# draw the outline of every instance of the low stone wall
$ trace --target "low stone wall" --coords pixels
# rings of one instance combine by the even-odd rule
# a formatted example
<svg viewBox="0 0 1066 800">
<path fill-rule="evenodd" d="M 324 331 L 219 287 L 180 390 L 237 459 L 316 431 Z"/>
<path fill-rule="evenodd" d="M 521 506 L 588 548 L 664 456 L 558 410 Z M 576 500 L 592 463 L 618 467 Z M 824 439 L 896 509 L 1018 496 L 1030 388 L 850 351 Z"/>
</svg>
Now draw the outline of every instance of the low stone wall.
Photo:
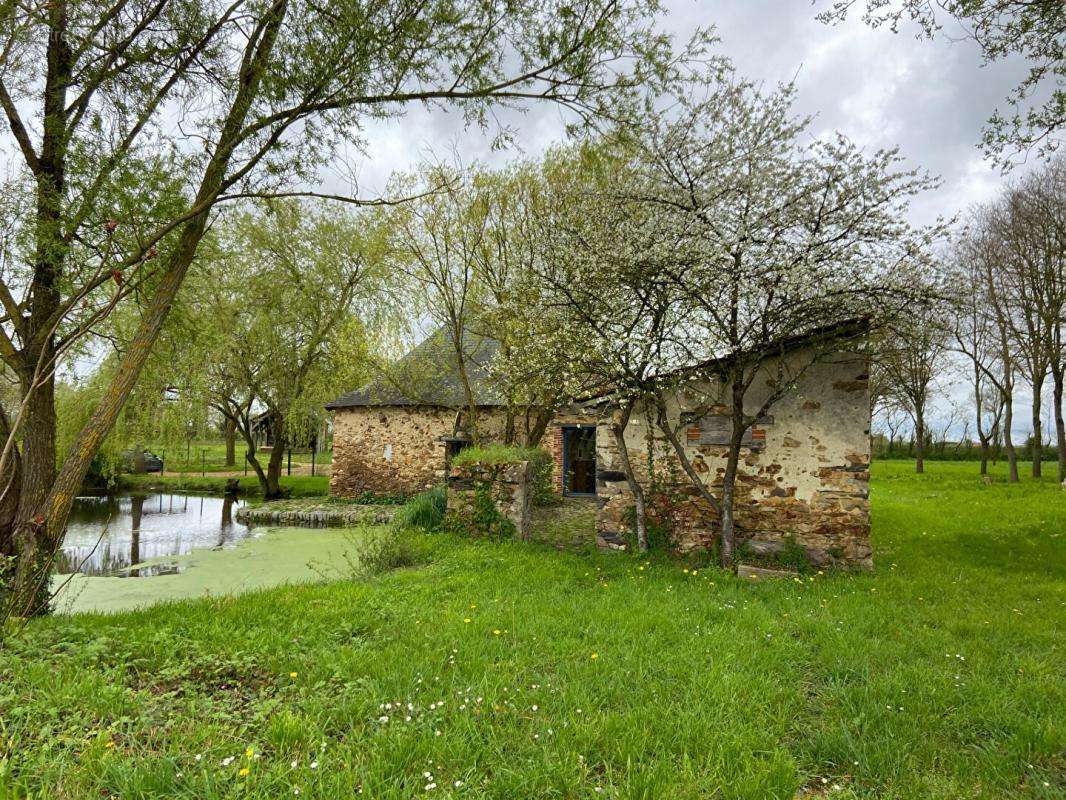
<svg viewBox="0 0 1066 800">
<path fill-rule="evenodd" d="M 498 535 L 498 531 L 484 530 L 486 526 L 484 503 L 490 503 L 498 515 L 512 525 L 515 538 L 527 539 L 530 531 L 530 515 L 532 500 L 532 469 L 529 461 L 516 463 L 484 465 L 480 464 L 452 467 L 448 476 L 447 495 L 447 512 L 452 521 L 477 534 Z"/>
<path fill-rule="evenodd" d="M 393 506 L 323 503 L 319 501 L 283 501 L 239 508 L 235 515 L 236 521 L 248 525 L 269 525 L 303 527 L 347 527 L 388 524 L 399 506 Z"/>
</svg>

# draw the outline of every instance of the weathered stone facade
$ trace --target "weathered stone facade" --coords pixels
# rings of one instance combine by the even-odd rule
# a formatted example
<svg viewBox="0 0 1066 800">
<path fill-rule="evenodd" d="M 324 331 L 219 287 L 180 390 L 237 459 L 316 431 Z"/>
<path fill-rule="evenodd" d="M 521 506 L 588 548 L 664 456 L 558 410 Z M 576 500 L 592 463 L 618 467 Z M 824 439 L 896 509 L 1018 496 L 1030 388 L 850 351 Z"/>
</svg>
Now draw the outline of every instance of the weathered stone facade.
<svg viewBox="0 0 1066 800">
<path fill-rule="evenodd" d="M 868 365 L 860 356 L 842 354 L 808 368 L 795 391 L 773 405 L 769 418 L 758 423 L 742 452 L 736 494 L 738 533 L 754 551 L 768 553 L 780 548 L 790 536 L 805 549 L 812 564 L 837 563 L 866 568 L 872 566 L 868 491 L 870 451 Z M 626 444 L 642 485 L 657 488 L 651 512 L 670 532 L 674 546 L 683 551 L 710 546 L 718 536 L 717 517 L 682 471 L 670 445 L 655 425 L 650 426 L 643 409 L 636 409 L 626 432 Z M 597 523 L 597 540 L 602 547 L 622 548 L 631 536 L 632 497 L 620 469 L 617 448 L 606 424 L 597 431 L 597 454 L 601 508 Z M 711 488 L 720 487 L 726 464 L 727 447 L 703 442 L 698 424 L 694 421 L 686 430 L 685 448 L 693 466 Z M 687 407 L 683 398 L 675 398 L 668 411 L 676 424 Z M 753 386 L 749 400 L 753 409 L 761 403 L 760 386 Z"/>
<path fill-rule="evenodd" d="M 363 406 L 336 410 L 334 420 L 334 445 L 330 489 L 333 496 L 356 497 L 366 492 L 414 494 L 444 481 L 446 445 L 444 439 L 453 433 L 456 411 L 448 408 L 424 406 Z M 506 416 L 502 408 L 487 407 L 479 410 L 478 424 L 483 436 L 490 441 L 502 438 Z"/>
<path fill-rule="evenodd" d="M 499 515 L 514 525 L 514 538 L 528 539 L 532 498 L 532 469 L 528 461 L 514 463 L 485 465 L 479 464 L 451 468 L 447 488 L 447 513 L 469 529 L 482 532 L 483 522 L 478 520 L 478 498 L 480 494 L 489 499 Z"/>
<path fill-rule="evenodd" d="M 330 490 L 334 496 L 357 497 L 365 492 L 413 494 L 442 482 L 445 477 L 445 439 L 452 435 L 457 411 L 450 408 L 423 406 L 361 406 L 334 411 L 334 444 Z M 562 412 L 549 425 L 539 445 L 553 455 L 553 485 L 558 493 L 563 491 L 563 426 L 596 423 L 596 417 Z M 478 410 L 479 434 L 484 442 L 503 442 L 507 415 L 503 407 L 486 406 Z"/>
</svg>

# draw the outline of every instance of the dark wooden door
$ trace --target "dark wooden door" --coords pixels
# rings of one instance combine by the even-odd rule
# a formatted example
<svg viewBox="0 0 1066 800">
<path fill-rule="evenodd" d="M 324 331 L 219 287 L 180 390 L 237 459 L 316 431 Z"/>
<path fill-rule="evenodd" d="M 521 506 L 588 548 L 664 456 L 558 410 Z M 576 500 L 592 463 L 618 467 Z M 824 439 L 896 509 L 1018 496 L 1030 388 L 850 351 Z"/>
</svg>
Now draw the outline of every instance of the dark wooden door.
<svg viewBox="0 0 1066 800">
<path fill-rule="evenodd" d="M 590 428 L 565 428 L 565 453 L 566 491 L 570 494 L 596 494 L 596 429 Z"/>
</svg>

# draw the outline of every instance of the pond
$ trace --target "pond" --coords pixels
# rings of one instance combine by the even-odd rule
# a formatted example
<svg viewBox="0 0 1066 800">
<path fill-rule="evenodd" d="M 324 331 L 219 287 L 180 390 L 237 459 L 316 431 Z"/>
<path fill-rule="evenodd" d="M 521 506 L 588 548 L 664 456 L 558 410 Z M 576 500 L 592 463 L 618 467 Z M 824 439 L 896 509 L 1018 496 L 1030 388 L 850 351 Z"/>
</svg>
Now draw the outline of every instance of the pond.
<svg viewBox="0 0 1066 800">
<path fill-rule="evenodd" d="M 355 541 L 373 528 L 348 529 L 274 528 L 246 526 L 234 520 L 235 511 L 243 502 L 237 498 L 176 494 L 132 495 L 78 498 L 57 564 L 55 608 L 57 612 L 111 612 L 137 608 L 165 601 L 230 594 L 285 584 L 347 577 L 359 544 Z"/>
<path fill-rule="evenodd" d="M 92 576 L 145 577 L 179 571 L 179 565 L 167 558 L 186 554 L 197 548 L 219 548 L 230 546 L 252 534 L 253 528 L 233 521 L 234 512 L 244 502 L 232 496 L 220 497 L 171 493 L 154 495 L 96 496 L 79 497 L 75 501 L 61 551 L 57 559 L 57 573 L 77 573 Z M 142 567 L 137 567 L 143 562 L 152 562 Z"/>
</svg>

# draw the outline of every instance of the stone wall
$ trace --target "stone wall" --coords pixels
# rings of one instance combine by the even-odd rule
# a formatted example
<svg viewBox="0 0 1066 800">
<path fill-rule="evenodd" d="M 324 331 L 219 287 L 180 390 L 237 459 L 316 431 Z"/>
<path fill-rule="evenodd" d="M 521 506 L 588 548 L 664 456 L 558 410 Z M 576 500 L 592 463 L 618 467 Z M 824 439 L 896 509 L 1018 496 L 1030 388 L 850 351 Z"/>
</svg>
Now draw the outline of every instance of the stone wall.
<svg viewBox="0 0 1066 800">
<path fill-rule="evenodd" d="M 334 496 L 357 497 L 365 492 L 413 494 L 440 483 L 445 479 L 445 445 L 441 438 L 452 435 L 456 410 L 438 407 L 380 406 L 339 409 L 334 414 L 334 444 L 330 490 Z M 567 412 L 561 414 L 550 423 L 540 444 L 554 458 L 553 485 L 557 493 L 562 491 L 562 425 L 595 423 L 596 419 Z M 505 409 L 498 407 L 479 408 L 478 424 L 484 442 L 503 442 L 506 422 Z M 516 423 L 521 428 L 521 418 Z"/>
<path fill-rule="evenodd" d="M 757 552 L 773 552 L 792 536 L 814 564 L 844 564 L 866 568 L 872 566 L 869 515 L 869 406 L 868 365 L 862 357 L 842 353 L 831 360 L 810 367 L 793 393 L 774 404 L 767 417 L 757 425 L 748 445 L 742 450 L 736 492 L 737 533 Z M 642 485 L 660 488 L 651 513 L 671 532 L 674 546 L 682 551 L 711 546 L 719 534 L 716 516 L 684 474 L 669 444 L 640 408 L 635 410 L 626 432 L 626 443 Z M 622 474 L 615 442 L 605 424 L 596 431 L 601 509 L 597 523 L 597 540 L 603 548 L 623 548 L 631 537 L 632 497 Z M 699 427 L 694 424 L 683 430 L 687 455 L 707 485 L 717 494 L 725 471 L 727 447 L 701 443 Z M 684 397 L 675 398 L 668 410 L 675 423 L 691 404 Z M 756 383 L 751 390 L 749 413 L 758 407 L 766 385 Z M 802 360 L 803 352 L 790 357 Z M 727 407 L 715 411 L 728 414 Z"/>
<path fill-rule="evenodd" d="M 480 518 L 484 512 L 479 507 L 479 497 L 488 498 L 498 514 L 512 525 L 515 538 L 528 539 L 532 496 L 532 472 L 530 462 L 524 461 L 519 463 L 484 465 L 477 464 L 452 468 L 448 477 L 447 498 L 447 508 L 449 517 L 474 534 L 487 535 L 498 535 L 498 531 L 485 529 L 486 525 Z"/>
<path fill-rule="evenodd" d="M 334 417 L 334 445 L 330 486 L 331 495 L 343 497 L 357 497 L 365 492 L 413 494 L 441 483 L 445 477 L 445 444 L 440 438 L 452 435 L 456 412 L 448 408 L 411 406 L 382 406 L 338 409 Z M 502 439 L 505 420 L 503 409 L 485 408 L 479 410 L 478 426 L 486 440 Z"/>
</svg>

